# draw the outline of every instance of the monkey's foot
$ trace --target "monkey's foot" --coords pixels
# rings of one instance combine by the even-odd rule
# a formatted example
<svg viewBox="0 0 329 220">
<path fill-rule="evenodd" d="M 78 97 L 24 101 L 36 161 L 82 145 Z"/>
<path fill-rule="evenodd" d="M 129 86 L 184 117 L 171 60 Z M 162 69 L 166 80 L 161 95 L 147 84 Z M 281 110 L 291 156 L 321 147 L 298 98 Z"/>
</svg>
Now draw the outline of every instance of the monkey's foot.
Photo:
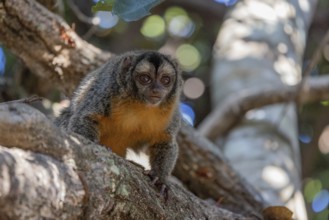
<svg viewBox="0 0 329 220">
<path fill-rule="evenodd" d="M 156 186 L 160 190 L 159 194 L 165 199 L 166 202 L 168 200 L 169 196 L 168 197 L 169 187 L 163 182 L 165 181 L 161 181 L 159 177 L 158 177 L 154 171 L 150 170 L 147 170 L 142 173 L 147 176 L 150 177 L 152 185 Z"/>
</svg>

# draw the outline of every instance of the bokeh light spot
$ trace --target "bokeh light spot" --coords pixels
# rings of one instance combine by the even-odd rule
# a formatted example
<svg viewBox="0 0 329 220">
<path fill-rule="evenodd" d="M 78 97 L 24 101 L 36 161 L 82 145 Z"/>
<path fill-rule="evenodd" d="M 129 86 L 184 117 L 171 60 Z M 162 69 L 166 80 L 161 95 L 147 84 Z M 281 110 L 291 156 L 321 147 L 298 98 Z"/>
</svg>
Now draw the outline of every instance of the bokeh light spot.
<svg viewBox="0 0 329 220">
<path fill-rule="evenodd" d="M 320 180 L 316 179 L 310 179 L 306 184 L 304 188 L 304 196 L 306 201 L 310 203 L 318 192 L 321 191 L 322 187 L 322 184 Z"/>
<path fill-rule="evenodd" d="M 182 15 L 178 16 L 176 16 L 169 22 L 169 26 L 168 28 L 170 33 L 175 36 L 183 37 L 187 37 L 191 36 L 195 29 L 195 26 L 191 19 L 188 16 Z"/>
<path fill-rule="evenodd" d="M 197 68 L 200 64 L 201 60 L 201 57 L 199 51 L 193 46 L 189 44 L 183 44 L 177 48 L 176 52 L 176 56 L 178 60 L 178 61 L 182 67 L 183 70 L 188 71 L 192 71 Z"/>
<path fill-rule="evenodd" d="M 311 136 L 310 136 L 306 134 L 299 134 L 299 139 L 302 143 L 306 144 L 310 143 L 312 139 Z"/>
<path fill-rule="evenodd" d="M 183 8 L 174 6 L 175 7 L 171 7 L 166 10 L 164 17 L 167 23 L 171 23 L 169 22 L 175 17 L 180 16 L 184 15 L 182 16 L 187 16 L 187 13 Z"/>
<path fill-rule="evenodd" d="M 214 0 L 214 1 L 219 3 L 224 4 L 227 6 L 231 6 L 235 4 L 237 1 L 238 0 Z"/>
<path fill-rule="evenodd" d="M 307 144 L 311 142 L 312 141 L 313 133 L 313 129 L 311 125 L 307 124 L 302 124 L 299 129 L 299 140 L 303 143 Z"/>
<path fill-rule="evenodd" d="M 327 126 L 322 132 L 319 138 L 319 139 L 318 143 L 320 152 L 324 154 L 328 154 L 329 152 L 329 126 Z"/>
<path fill-rule="evenodd" d="M 324 106 L 329 106 L 329 101 L 327 100 L 323 101 L 321 101 L 320 104 Z"/>
<path fill-rule="evenodd" d="M 100 27 L 104 29 L 108 29 L 113 27 L 118 23 L 119 19 L 117 15 L 113 15 L 111 12 L 107 11 L 98 11 L 97 13 L 96 11 L 95 18 L 93 20 L 98 23 L 99 27 Z"/>
<path fill-rule="evenodd" d="M 3 49 L 0 47 L 0 75 L 3 75 L 5 71 L 6 59 Z"/>
<path fill-rule="evenodd" d="M 165 28 L 165 23 L 163 18 L 157 15 L 154 15 L 150 16 L 145 20 L 141 29 L 141 33 L 145 36 L 151 38 L 155 38 L 159 37 L 164 34 Z"/>
<path fill-rule="evenodd" d="M 192 99 L 196 99 L 198 98 L 203 94 L 205 90 L 205 86 L 203 82 L 198 78 L 194 77 L 187 79 L 184 84 L 183 91 L 184 95 L 189 98 Z"/>
<path fill-rule="evenodd" d="M 185 103 L 180 103 L 180 110 L 183 120 L 184 120 L 189 124 L 193 126 L 194 125 L 195 115 L 194 111 L 191 106 Z"/>
<path fill-rule="evenodd" d="M 324 189 L 317 193 L 312 203 L 312 208 L 314 212 L 320 212 L 327 208 L 329 203 L 329 194 L 328 190 Z"/>
<path fill-rule="evenodd" d="M 288 184 L 289 182 L 289 178 L 285 170 L 279 167 L 275 166 L 266 166 L 262 171 L 262 178 L 263 180 L 274 188 L 276 189 L 281 188 L 282 188 Z"/>
<path fill-rule="evenodd" d="M 279 52 L 284 54 L 288 52 L 288 48 L 286 44 L 282 43 L 279 43 L 277 46 L 277 48 Z"/>
</svg>

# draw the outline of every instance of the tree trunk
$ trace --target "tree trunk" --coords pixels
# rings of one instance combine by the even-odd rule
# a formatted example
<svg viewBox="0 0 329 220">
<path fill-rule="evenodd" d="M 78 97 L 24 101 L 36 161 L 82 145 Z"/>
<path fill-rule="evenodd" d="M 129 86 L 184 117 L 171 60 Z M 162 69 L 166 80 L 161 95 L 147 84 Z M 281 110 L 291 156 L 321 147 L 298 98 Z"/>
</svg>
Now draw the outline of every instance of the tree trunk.
<svg viewBox="0 0 329 220">
<path fill-rule="evenodd" d="M 257 89 L 261 93 L 269 88 L 297 85 L 301 81 L 302 58 L 306 40 L 307 30 L 310 23 L 316 1 L 289 1 L 285 0 L 269 1 L 249 0 L 239 2 L 229 14 L 223 24 L 218 36 L 214 51 L 214 64 L 212 74 L 213 105 L 220 109 L 223 103 L 234 102 L 237 98 Z M 242 122 L 230 132 L 223 141 L 222 134 L 217 134 L 212 125 L 205 129 L 205 124 L 199 128 L 203 131 L 212 131 L 212 135 L 218 144 L 225 143 L 221 146 L 225 155 L 236 170 L 258 189 L 269 204 L 286 205 L 295 213 L 295 218 L 301 220 L 307 218 L 300 190 L 301 183 L 300 176 L 300 157 L 297 133 L 297 123 L 296 108 L 294 102 L 296 96 L 290 96 L 290 104 L 278 104 L 248 111 Z M 240 111 L 239 105 L 232 106 L 231 111 L 235 113 Z M 214 117 L 207 120 L 213 121 Z"/>
</svg>

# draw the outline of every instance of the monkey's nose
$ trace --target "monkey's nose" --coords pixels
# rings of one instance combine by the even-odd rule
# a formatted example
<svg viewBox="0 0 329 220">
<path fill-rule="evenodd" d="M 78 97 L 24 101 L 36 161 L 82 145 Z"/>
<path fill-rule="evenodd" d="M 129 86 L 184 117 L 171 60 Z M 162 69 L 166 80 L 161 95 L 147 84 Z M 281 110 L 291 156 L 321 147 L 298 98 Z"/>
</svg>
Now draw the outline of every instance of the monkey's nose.
<svg viewBox="0 0 329 220">
<path fill-rule="evenodd" d="M 160 90 L 156 88 L 155 88 L 151 90 L 151 94 L 154 95 L 160 95 Z"/>
<path fill-rule="evenodd" d="M 161 91 L 161 88 L 160 87 L 157 83 L 151 87 L 150 90 L 152 91 L 150 91 L 152 95 L 160 95 Z"/>
</svg>

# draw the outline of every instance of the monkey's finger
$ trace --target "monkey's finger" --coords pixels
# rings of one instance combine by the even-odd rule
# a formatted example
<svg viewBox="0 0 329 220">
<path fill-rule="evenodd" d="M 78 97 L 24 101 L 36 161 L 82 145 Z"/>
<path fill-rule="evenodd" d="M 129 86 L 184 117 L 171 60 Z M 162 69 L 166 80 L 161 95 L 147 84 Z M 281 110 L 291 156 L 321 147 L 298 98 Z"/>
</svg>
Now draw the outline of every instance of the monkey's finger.
<svg viewBox="0 0 329 220">
<path fill-rule="evenodd" d="M 153 181 L 152 179 L 152 184 L 155 185 L 158 181 L 159 179 L 156 175 L 156 177 L 154 177 Z"/>
<path fill-rule="evenodd" d="M 166 189 L 168 188 L 164 183 L 161 187 L 160 193 L 163 197 L 168 190 Z"/>
<path fill-rule="evenodd" d="M 160 192 L 160 195 L 164 198 L 165 202 L 167 202 L 169 198 L 169 187 L 167 185 L 163 184 L 162 184 Z"/>
</svg>

